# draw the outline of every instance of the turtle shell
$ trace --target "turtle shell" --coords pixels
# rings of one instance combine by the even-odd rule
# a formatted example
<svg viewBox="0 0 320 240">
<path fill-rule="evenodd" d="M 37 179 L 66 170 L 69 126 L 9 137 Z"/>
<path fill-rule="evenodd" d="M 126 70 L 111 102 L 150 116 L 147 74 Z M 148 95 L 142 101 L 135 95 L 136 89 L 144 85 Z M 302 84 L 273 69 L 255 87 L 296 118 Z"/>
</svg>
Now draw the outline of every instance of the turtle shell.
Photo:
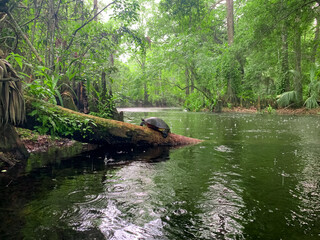
<svg viewBox="0 0 320 240">
<path fill-rule="evenodd" d="M 170 129 L 168 125 L 160 118 L 154 117 L 149 117 L 151 118 L 143 119 L 141 125 L 147 125 L 147 127 L 148 127 L 155 130 L 162 132 L 163 136 L 163 137 L 167 137 L 167 136 L 170 131 Z"/>
</svg>

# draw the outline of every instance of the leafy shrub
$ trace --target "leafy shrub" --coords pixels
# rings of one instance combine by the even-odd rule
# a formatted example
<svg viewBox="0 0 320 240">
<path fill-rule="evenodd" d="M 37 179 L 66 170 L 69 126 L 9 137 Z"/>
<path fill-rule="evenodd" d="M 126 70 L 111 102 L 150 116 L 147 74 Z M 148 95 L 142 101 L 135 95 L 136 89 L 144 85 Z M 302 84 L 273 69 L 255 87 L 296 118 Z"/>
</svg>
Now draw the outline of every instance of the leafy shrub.
<svg viewBox="0 0 320 240">
<path fill-rule="evenodd" d="M 84 139 L 88 134 L 93 133 L 93 127 L 96 124 L 90 119 L 85 119 L 85 121 L 81 121 L 75 118 L 70 117 L 61 115 L 56 112 L 54 108 L 49 108 L 51 107 L 44 106 L 40 103 L 37 102 L 32 105 L 36 108 L 28 115 L 34 116 L 39 123 L 41 123 L 40 125 L 35 127 L 36 131 L 41 134 L 45 134 L 49 133 L 53 136 L 59 135 L 60 136 L 72 136 L 77 131 L 82 131 Z"/>
</svg>

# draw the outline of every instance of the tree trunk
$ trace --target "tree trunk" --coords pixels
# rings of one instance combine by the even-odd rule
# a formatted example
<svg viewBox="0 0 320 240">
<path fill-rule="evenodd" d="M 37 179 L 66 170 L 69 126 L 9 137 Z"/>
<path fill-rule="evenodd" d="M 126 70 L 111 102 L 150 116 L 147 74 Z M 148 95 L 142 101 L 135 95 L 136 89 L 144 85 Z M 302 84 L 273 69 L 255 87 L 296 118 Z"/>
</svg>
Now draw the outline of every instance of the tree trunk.
<svg viewBox="0 0 320 240">
<path fill-rule="evenodd" d="M 186 82 L 186 86 L 185 90 L 186 96 L 188 96 L 190 92 L 189 91 L 189 71 L 187 67 L 186 68 L 185 72 Z"/>
<path fill-rule="evenodd" d="M 227 25 L 228 41 L 229 45 L 232 45 L 234 38 L 234 23 L 233 6 L 233 0 L 226 0 L 227 14 Z"/>
<path fill-rule="evenodd" d="M 37 10 L 41 8 L 38 8 L 37 0 L 33 0 L 34 5 L 34 9 L 38 9 L 34 12 L 34 18 L 33 22 L 32 29 L 31 41 L 32 45 L 34 44 L 35 34 L 37 22 L 37 18 L 36 17 L 38 13 L 41 10 Z"/>
<path fill-rule="evenodd" d="M 103 69 L 101 76 L 101 80 L 102 96 L 102 101 L 105 101 L 106 100 L 107 88 L 106 77 L 106 73 Z"/>
<path fill-rule="evenodd" d="M 289 69 L 288 50 L 287 32 L 287 28 L 286 25 L 283 25 L 282 30 L 281 36 L 282 40 L 282 47 L 281 66 L 281 74 L 280 78 L 281 80 L 279 88 L 279 94 L 286 92 L 290 90 L 289 73 Z"/>
<path fill-rule="evenodd" d="M 316 26 L 314 40 L 311 56 L 311 61 L 314 65 L 316 63 L 317 49 L 318 49 L 319 41 L 320 24 L 320 16 L 317 16 L 316 19 Z"/>
<path fill-rule="evenodd" d="M 85 88 L 83 83 L 82 81 L 78 83 L 76 92 L 77 94 L 77 108 L 78 108 L 80 112 L 89 113 L 88 102 L 88 100 Z"/>
<path fill-rule="evenodd" d="M 296 21 L 295 31 L 294 42 L 295 62 L 295 73 L 294 78 L 295 86 L 295 90 L 297 94 L 297 107 L 301 107 L 303 104 L 302 84 L 302 79 L 301 60 L 301 29 L 300 22 L 301 22 L 300 18 L 297 18 Z"/>
<path fill-rule="evenodd" d="M 20 160 L 26 160 L 29 156 L 29 154 L 26 149 L 24 145 L 21 141 L 14 127 L 10 124 L 5 124 L 7 125 L 0 125 L 0 161 L 1 161 L 5 162 L 11 166 L 13 166 Z"/>
<path fill-rule="evenodd" d="M 26 98 L 26 109 L 27 113 L 31 113 L 35 109 L 31 102 L 36 102 L 43 106 L 51 111 L 48 115 L 48 117 L 52 116 L 52 111 L 57 116 L 69 119 L 71 129 L 73 124 L 85 123 L 89 121 L 89 125 L 82 128 L 78 128 L 71 134 L 61 135 L 64 137 L 70 138 L 78 141 L 104 145 L 129 146 L 175 146 L 200 143 L 202 140 L 182 136 L 171 133 L 170 132 L 167 138 L 163 138 L 161 133 L 152 129 L 118 121 L 101 118 L 76 112 L 59 106 L 49 104 L 45 102 L 27 97 Z M 34 118 L 27 115 L 27 122 L 23 127 L 30 129 L 35 127 L 43 124 Z"/>
<path fill-rule="evenodd" d="M 95 17 L 97 14 L 98 10 L 98 0 L 94 0 L 94 5 L 93 8 Z M 94 20 L 97 22 L 98 20 L 98 18 L 96 17 L 95 18 Z"/>
<path fill-rule="evenodd" d="M 147 106 L 148 104 L 148 100 L 149 96 L 148 91 L 146 80 L 145 73 L 143 78 L 144 82 L 143 84 L 144 90 L 144 106 Z"/>
<path fill-rule="evenodd" d="M 233 0 L 226 0 L 227 14 L 227 23 L 228 43 L 230 47 L 233 43 L 234 39 L 234 24 L 233 5 Z M 234 103 L 236 102 L 236 99 L 233 87 L 233 80 L 231 75 L 231 71 L 234 71 L 234 63 L 232 62 L 229 66 L 230 70 L 228 74 L 227 75 L 227 101 L 231 101 L 229 102 Z"/>
<path fill-rule="evenodd" d="M 47 61 L 48 59 L 47 65 L 50 69 L 54 70 L 55 47 L 55 36 L 56 28 L 57 22 L 56 24 L 57 19 L 58 19 L 56 15 L 57 15 L 59 10 L 60 4 L 60 2 L 53 0 L 49 0 L 48 5 L 48 14 L 49 16 L 47 24 L 47 36 L 48 48 L 47 55 L 48 53 Z M 56 9 L 55 8 L 55 2 L 58 2 Z"/>
</svg>

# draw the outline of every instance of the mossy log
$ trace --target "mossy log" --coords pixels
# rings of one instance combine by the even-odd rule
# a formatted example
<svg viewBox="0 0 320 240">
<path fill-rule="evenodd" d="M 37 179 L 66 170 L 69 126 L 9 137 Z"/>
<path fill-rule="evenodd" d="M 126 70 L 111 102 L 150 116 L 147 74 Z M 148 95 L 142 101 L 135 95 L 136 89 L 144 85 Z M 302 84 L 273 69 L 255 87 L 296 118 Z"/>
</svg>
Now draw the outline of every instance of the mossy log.
<svg viewBox="0 0 320 240">
<path fill-rule="evenodd" d="M 82 128 L 76 128 L 71 134 L 62 134 L 61 136 L 73 139 L 78 141 L 103 145 L 109 145 L 126 146 L 130 145 L 139 146 L 177 146 L 200 143 L 202 140 L 187 137 L 171 133 L 165 138 L 163 138 L 161 133 L 151 129 L 119 121 L 101 118 L 77 112 L 58 106 L 47 103 L 43 101 L 27 97 L 25 97 L 26 105 L 27 121 L 24 127 L 31 129 L 38 125 L 38 126 L 43 123 L 36 121 L 36 117 L 30 117 L 30 113 L 35 110 L 34 102 L 40 103 L 46 109 L 50 109 L 50 114 L 58 115 L 64 118 L 72 119 L 73 123 L 78 122 L 88 123 L 89 126 Z"/>
</svg>

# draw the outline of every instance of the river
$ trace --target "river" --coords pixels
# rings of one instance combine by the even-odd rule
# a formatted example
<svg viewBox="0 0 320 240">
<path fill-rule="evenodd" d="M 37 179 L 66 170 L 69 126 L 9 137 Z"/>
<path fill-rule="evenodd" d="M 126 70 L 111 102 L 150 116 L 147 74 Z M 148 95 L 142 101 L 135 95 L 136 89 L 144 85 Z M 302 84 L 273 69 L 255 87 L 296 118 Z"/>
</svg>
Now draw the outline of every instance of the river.
<svg viewBox="0 0 320 240">
<path fill-rule="evenodd" d="M 147 240 L 254 239 L 320 239 L 320 116 L 287 116 L 263 114 L 241 114 L 227 113 L 219 114 L 186 112 L 176 109 L 135 108 L 125 110 L 125 121 L 139 125 L 141 118 L 153 116 L 160 117 L 166 121 L 174 133 L 205 140 L 202 144 L 178 148 L 159 147 L 148 149 L 142 148 L 116 149 L 105 148 L 70 158 L 42 157 L 33 156 L 23 177 L 12 182 L 7 186 L 1 186 L 0 209 L 0 239 L 105 239 L 120 240 L 143 239 Z"/>
</svg>

